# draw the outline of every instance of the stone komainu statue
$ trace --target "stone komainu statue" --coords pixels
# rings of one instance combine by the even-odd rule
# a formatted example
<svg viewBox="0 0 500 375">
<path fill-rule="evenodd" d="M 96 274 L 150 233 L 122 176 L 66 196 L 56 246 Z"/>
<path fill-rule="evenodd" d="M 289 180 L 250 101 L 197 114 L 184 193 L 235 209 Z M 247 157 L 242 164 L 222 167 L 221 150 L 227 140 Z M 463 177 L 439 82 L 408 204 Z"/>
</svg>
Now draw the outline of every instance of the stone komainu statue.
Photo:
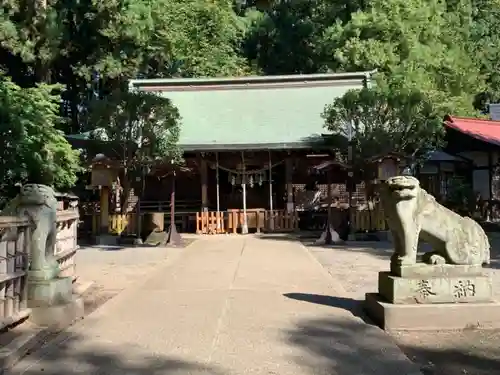
<svg viewBox="0 0 500 375">
<path fill-rule="evenodd" d="M 490 247 L 488 237 L 480 225 L 469 217 L 463 217 L 448 209 L 437 202 L 434 197 L 421 188 L 418 180 L 410 176 L 397 176 L 388 179 L 381 187 L 381 198 L 385 216 L 393 238 L 395 252 L 391 261 L 402 266 L 415 264 L 419 238 L 432 246 L 433 251 L 424 255 L 424 261 L 431 264 L 481 265 L 490 263 Z"/>
<path fill-rule="evenodd" d="M 54 190 L 50 186 L 35 184 L 27 184 L 22 187 L 20 192 L 6 207 L 1 213 L 1 215 L 17 216 L 23 217 L 27 216 L 33 223 L 33 231 L 31 235 L 30 262 L 30 270 L 35 271 L 39 271 L 40 277 L 49 279 L 57 275 L 59 271 L 59 267 L 54 255 L 56 243 L 57 227 L 57 201 Z"/>
</svg>

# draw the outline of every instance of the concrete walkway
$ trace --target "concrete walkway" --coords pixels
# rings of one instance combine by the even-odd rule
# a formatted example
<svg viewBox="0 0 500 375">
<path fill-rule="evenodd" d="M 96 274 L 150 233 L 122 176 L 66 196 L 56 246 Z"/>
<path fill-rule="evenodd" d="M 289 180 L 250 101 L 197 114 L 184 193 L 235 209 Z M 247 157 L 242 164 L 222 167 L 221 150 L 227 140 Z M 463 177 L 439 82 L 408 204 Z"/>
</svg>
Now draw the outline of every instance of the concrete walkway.
<svg viewBox="0 0 500 375">
<path fill-rule="evenodd" d="M 281 239 L 263 239 L 252 236 L 215 236 L 202 238 L 184 249 L 157 249 L 168 253 L 168 260 L 145 278 L 143 283 L 129 287 L 45 347 L 22 360 L 13 370 L 12 374 L 81 375 L 241 375 L 245 374 L 268 375 L 379 375 L 417 375 L 418 370 L 383 332 L 355 317 L 356 309 L 352 300 L 342 295 L 342 289 L 301 243 Z"/>
</svg>

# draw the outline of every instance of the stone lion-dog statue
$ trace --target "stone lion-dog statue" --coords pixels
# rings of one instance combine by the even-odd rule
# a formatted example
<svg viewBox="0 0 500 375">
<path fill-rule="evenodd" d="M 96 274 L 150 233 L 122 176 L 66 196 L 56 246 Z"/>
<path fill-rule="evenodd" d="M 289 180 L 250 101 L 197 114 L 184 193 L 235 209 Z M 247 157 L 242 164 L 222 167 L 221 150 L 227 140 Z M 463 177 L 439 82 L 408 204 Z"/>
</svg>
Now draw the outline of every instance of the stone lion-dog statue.
<svg viewBox="0 0 500 375">
<path fill-rule="evenodd" d="M 30 270 L 35 271 L 39 271 L 44 274 L 43 278 L 51 278 L 56 276 L 59 272 L 59 266 L 54 254 L 56 244 L 57 228 L 57 201 L 54 190 L 49 186 L 37 184 L 28 184 L 23 185 L 18 195 L 12 200 L 7 205 L 0 215 L 24 216 L 29 218 L 34 226 L 31 234 L 30 265 Z"/>
<path fill-rule="evenodd" d="M 471 218 L 461 216 L 438 203 L 434 197 L 421 188 L 418 180 L 411 176 L 396 176 L 388 179 L 381 187 L 381 199 L 385 217 L 393 238 L 395 250 L 390 262 L 400 266 L 405 266 L 417 264 L 417 252 L 419 239 L 431 245 L 434 251 L 424 254 L 423 261 L 429 264 L 447 264 L 479 266 L 490 263 L 490 246 L 488 238 L 481 226 Z"/>
</svg>

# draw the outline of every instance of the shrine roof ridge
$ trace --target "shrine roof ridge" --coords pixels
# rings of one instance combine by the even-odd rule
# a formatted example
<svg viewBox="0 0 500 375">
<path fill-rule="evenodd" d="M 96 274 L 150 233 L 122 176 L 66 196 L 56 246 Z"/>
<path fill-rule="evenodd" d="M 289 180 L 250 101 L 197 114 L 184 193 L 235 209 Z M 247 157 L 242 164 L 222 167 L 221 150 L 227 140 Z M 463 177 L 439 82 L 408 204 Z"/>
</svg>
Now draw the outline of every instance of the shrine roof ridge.
<svg viewBox="0 0 500 375">
<path fill-rule="evenodd" d="M 376 72 L 376 70 L 371 71 L 335 73 L 311 74 L 279 75 L 267 76 L 216 77 L 186 78 L 163 78 L 141 79 L 133 79 L 129 80 L 129 90 L 137 89 L 147 91 L 158 91 L 200 89 L 205 89 L 230 88 L 234 86 L 251 88 L 253 86 L 268 87 L 285 86 L 299 86 L 308 87 L 320 84 L 334 84 L 338 82 L 353 80 L 355 81 L 364 80 L 369 81 Z"/>
</svg>

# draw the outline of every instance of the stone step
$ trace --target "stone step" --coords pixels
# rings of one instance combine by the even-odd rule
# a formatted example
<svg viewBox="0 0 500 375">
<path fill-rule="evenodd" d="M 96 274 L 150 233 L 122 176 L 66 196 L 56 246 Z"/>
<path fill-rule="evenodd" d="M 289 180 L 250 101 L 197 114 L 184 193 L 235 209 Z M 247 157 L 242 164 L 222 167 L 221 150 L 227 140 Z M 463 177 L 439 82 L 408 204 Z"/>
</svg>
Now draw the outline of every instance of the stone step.
<svg viewBox="0 0 500 375">
<path fill-rule="evenodd" d="M 409 304 L 394 304 L 386 302 L 377 293 L 367 293 L 365 299 L 364 308 L 368 316 L 380 327 L 386 331 L 414 331 L 427 330 L 431 331 L 442 330 L 485 329 L 496 329 L 500 328 L 500 303 L 493 301 L 485 303 L 463 303 Z"/>
</svg>

